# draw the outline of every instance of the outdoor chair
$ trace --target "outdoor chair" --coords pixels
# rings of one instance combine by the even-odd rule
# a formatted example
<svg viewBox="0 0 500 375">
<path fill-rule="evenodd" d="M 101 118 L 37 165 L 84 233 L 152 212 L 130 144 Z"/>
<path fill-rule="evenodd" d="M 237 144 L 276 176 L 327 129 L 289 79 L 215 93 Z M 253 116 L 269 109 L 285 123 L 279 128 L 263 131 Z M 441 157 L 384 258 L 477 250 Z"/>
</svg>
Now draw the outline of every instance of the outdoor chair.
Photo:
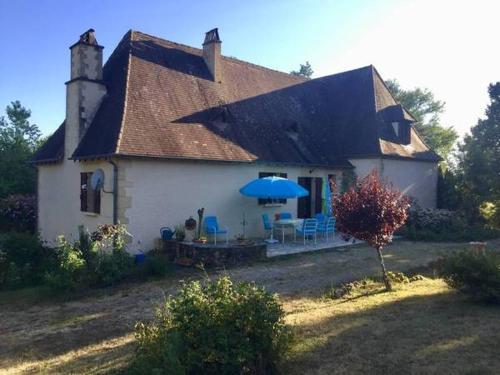
<svg viewBox="0 0 500 375">
<path fill-rule="evenodd" d="M 331 234 L 332 238 L 333 238 L 335 230 L 335 226 L 336 220 L 334 217 L 327 217 L 326 220 L 322 226 L 318 225 L 318 232 L 323 233 L 327 242 L 329 239 L 329 234 Z"/>
<path fill-rule="evenodd" d="M 274 243 L 278 242 L 277 240 L 273 238 L 274 232 L 274 227 L 272 223 L 269 218 L 269 215 L 266 213 L 262 215 L 262 216 L 264 228 L 266 231 L 270 233 L 270 237 L 265 241 L 268 243 Z"/>
<path fill-rule="evenodd" d="M 321 213 L 314 214 L 318 224 L 318 229 L 326 225 L 327 217 L 327 216 L 322 213 Z"/>
<path fill-rule="evenodd" d="M 204 220 L 204 229 L 207 236 L 212 235 L 213 235 L 214 239 L 214 245 L 218 244 L 217 243 L 217 235 L 221 235 L 224 234 L 226 239 L 226 244 L 228 244 L 228 230 L 225 226 L 224 229 L 220 229 L 216 216 L 207 216 Z"/>
<path fill-rule="evenodd" d="M 303 236 L 304 246 L 306 242 L 306 237 L 309 237 L 314 238 L 314 242 L 316 243 L 317 237 L 317 221 L 318 220 L 309 218 L 310 219 L 304 219 L 303 224 L 301 229 L 296 229 L 296 233 L 301 235 Z"/>
</svg>

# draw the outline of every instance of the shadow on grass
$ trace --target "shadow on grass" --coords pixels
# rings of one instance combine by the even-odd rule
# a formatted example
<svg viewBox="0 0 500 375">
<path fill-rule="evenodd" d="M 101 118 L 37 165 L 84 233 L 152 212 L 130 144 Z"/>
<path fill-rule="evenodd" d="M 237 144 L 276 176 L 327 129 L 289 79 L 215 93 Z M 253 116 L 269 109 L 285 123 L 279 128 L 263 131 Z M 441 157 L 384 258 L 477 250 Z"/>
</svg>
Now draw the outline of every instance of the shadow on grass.
<svg viewBox="0 0 500 375">
<path fill-rule="evenodd" d="M 317 319 L 310 319 L 314 312 L 310 311 L 306 321 L 314 321 L 314 324 L 299 324 L 297 329 L 300 340 L 295 347 L 293 355 L 285 367 L 285 373 L 295 374 L 314 373 L 314 374 L 359 373 L 381 374 L 430 373 L 469 373 L 494 374 L 500 367 L 500 358 L 497 353 L 500 342 L 499 320 L 500 308 L 496 307 L 472 304 L 455 292 L 441 292 L 437 294 L 407 296 L 406 298 L 399 298 L 390 293 L 379 291 L 369 296 L 360 296 L 342 303 L 353 303 L 349 307 L 338 305 L 337 311 L 333 300 L 331 307 L 331 313 Z M 367 303 L 370 298 L 381 299 L 376 303 Z"/>
</svg>

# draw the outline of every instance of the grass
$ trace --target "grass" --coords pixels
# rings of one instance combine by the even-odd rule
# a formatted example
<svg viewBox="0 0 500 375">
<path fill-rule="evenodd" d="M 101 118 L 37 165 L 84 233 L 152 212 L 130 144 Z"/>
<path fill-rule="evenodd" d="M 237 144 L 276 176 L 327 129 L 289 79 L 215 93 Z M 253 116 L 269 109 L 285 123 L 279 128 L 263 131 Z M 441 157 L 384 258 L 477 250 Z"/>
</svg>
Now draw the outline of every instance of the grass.
<svg viewBox="0 0 500 375">
<path fill-rule="evenodd" d="M 500 367 L 498 348 L 500 344 L 500 333 L 498 329 L 500 308 L 483 305 L 474 305 L 452 290 L 441 280 L 425 279 L 408 284 L 399 284 L 393 292 L 382 292 L 382 285 L 371 284 L 364 295 L 357 295 L 353 298 L 335 300 L 321 299 L 306 299 L 295 305 L 288 315 L 286 320 L 296 329 L 297 339 L 286 367 L 286 374 L 341 374 L 366 373 L 375 374 L 414 373 L 437 374 L 494 374 Z"/>
<path fill-rule="evenodd" d="M 361 373 L 380 374 L 403 373 L 432 373 L 493 374 L 500 368 L 498 349 L 500 345 L 500 308 L 474 304 L 446 286 L 441 280 L 426 279 L 408 284 L 398 284 L 394 292 L 384 293 L 380 284 L 371 280 L 366 288 L 346 298 L 335 300 L 324 297 L 331 285 L 376 274 L 379 266 L 373 249 L 362 245 L 343 252 L 326 252 L 298 255 L 225 271 L 235 280 L 254 280 L 281 295 L 288 321 L 295 329 L 297 338 L 283 373 L 296 374 L 342 374 Z M 201 276 L 192 270 L 183 269 L 165 279 L 139 283 L 129 283 L 95 292 L 67 301 L 42 298 L 43 292 L 36 288 L 0 293 L 0 333 L 0 373 L 77 373 L 100 374 L 119 371 L 126 367 L 134 352 L 133 326 L 137 320 L 151 319 L 156 304 L 161 302 L 167 294 L 174 293 L 180 281 Z M 422 266 L 441 254 L 468 246 L 446 243 L 439 244 L 397 241 L 385 250 L 388 269 L 422 272 Z M 488 243 L 490 249 L 500 250 L 500 240 Z"/>
</svg>

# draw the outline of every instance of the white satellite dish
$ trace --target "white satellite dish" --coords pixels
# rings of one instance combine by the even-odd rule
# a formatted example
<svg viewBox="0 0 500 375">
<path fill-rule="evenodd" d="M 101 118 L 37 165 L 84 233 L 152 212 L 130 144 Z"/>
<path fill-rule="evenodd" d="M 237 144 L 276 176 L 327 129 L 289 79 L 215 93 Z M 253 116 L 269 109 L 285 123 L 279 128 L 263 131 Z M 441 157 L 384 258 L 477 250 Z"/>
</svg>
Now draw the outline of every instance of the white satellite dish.
<svg viewBox="0 0 500 375">
<path fill-rule="evenodd" d="M 95 170 L 92 174 L 91 179 L 91 186 L 93 190 L 99 190 L 103 188 L 105 179 L 104 171 L 100 168 Z"/>
</svg>

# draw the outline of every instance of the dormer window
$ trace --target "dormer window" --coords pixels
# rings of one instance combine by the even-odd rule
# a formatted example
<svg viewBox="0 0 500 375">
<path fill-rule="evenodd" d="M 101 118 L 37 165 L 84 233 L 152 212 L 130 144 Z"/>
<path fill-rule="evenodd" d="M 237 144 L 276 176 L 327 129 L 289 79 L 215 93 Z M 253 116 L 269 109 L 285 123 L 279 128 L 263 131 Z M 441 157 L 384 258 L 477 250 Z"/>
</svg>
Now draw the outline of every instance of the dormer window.
<svg viewBox="0 0 500 375">
<path fill-rule="evenodd" d="M 396 137 L 400 138 L 399 137 L 400 131 L 399 126 L 399 122 L 392 122 L 392 126 L 394 130 Z"/>
<path fill-rule="evenodd" d="M 393 133 L 392 137 L 393 142 L 399 143 L 403 145 L 407 145 L 411 143 L 411 123 L 404 121 L 393 121 L 390 123 Z"/>
</svg>

